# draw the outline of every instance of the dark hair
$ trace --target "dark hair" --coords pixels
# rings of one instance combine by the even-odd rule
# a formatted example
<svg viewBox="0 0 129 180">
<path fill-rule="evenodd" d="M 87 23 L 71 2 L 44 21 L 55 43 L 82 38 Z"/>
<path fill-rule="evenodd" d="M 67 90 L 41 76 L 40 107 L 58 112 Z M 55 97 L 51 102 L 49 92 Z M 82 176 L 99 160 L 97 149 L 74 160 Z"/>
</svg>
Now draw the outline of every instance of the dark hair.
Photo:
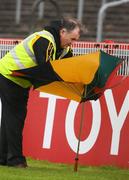
<svg viewBox="0 0 129 180">
<path fill-rule="evenodd" d="M 67 31 L 71 31 L 78 27 L 80 30 L 81 32 L 82 30 L 82 25 L 78 20 L 71 18 L 61 18 L 63 19 L 52 21 L 50 24 L 50 26 L 56 29 L 61 30 L 63 28 L 67 29 Z"/>
</svg>

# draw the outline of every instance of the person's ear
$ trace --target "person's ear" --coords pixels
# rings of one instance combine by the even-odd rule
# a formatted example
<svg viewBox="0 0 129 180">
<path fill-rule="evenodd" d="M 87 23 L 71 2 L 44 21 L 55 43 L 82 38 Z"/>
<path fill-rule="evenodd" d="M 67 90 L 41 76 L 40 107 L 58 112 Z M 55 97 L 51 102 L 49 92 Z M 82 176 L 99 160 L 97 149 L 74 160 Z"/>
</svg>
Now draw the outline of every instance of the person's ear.
<svg viewBox="0 0 129 180">
<path fill-rule="evenodd" d="M 64 28 L 63 28 L 60 30 L 60 34 L 63 35 L 65 34 L 67 30 Z"/>
</svg>

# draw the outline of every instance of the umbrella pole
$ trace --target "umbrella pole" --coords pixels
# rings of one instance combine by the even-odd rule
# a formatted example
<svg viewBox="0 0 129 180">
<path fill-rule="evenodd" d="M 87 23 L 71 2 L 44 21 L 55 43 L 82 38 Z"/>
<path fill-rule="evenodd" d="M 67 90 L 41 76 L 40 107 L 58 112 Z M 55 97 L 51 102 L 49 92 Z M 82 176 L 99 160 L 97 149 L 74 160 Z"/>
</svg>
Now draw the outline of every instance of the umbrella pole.
<svg viewBox="0 0 129 180">
<path fill-rule="evenodd" d="M 78 141 L 77 150 L 75 160 L 74 171 L 77 172 L 78 167 L 78 163 L 79 157 L 78 159 L 79 154 L 80 142 L 82 129 L 83 125 L 84 117 L 84 104 L 85 106 L 84 102 L 82 102 L 82 106 L 81 119 L 79 132 Z"/>
<path fill-rule="evenodd" d="M 78 164 L 79 158 L 78 159 L 79 155 L 80 143 L 81 138 L 81 134 L 84 120 L 84 110 L 85 102 L 82 102 L 82 106 L 81 117 L 80 125 L 78 139 L 77 151 L 76 154 L 74 168 L 74 172 L 77 172 L 78 168 Z M 86 97 L 86 86 L 85 89 L 84 96 L 82 97 Z"/>
</svg>

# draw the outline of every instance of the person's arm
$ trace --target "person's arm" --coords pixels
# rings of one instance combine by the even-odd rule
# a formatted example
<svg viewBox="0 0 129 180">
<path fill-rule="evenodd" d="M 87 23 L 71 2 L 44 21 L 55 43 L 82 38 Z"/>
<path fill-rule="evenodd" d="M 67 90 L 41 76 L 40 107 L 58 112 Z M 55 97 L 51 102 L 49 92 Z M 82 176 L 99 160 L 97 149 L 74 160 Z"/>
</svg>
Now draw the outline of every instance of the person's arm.
<svg viewBox="0 0 129 180">
<path fill-rule="evenodd" d="M 39 37 L 40 38 L 35 41 L 37 42 L 34 42 L 33 47 L 34 52 L 36 59 L 38 65 L 39 63 L 39 65 L 43 63 L 44 63 L 49 60 L 53 53 L 53 51 L 54 49 L 52 44 L 49 40 L 45 39 L 47 38 Z"/>
</svg>

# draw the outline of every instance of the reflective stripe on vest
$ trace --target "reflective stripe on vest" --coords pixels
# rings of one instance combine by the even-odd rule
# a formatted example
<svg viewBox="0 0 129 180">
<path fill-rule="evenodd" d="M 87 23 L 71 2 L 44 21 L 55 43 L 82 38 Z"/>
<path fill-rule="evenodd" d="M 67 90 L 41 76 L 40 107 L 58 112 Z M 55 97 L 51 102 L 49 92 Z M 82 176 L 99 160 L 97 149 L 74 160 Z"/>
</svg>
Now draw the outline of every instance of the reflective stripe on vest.
<svg viewBox="0 0 129 180">
<path fill-rule="evenodd" d="M 30 49 L 28 45 L 28 42 L 35 36 L 33 35 L 32 37 L 28 37 L 24 42 L 23 40 L 23 46 L 25 49 L 27 53 L 34 63 L 36 63 L 36 59 L 34 55 Z"/>
<path fill-rule="evenodd" d="M 47 31 L 44 30 L 43 32 L 41 31 L 36 34 L 40 35 L 44 35 L 44 37 L 45 37 L 50 41 L 53 43 L 54 51 L 55 53 L 53 55 L 53 59 L 55 59 L 56 55 L 56 45 L 55 40 L 52 34 Z M 65 48 L 59 58 L 60 59 L 64 57 L 68 52 L 70 48 L 71 47 L 66 47 L 68 48 Z"/>
<path fill-rule="evenodd" d="M 55 60 L 56 56 L 56 45 L 54 37 L 52 34 L 45 30 L 43 31 L 37 32 L 36 34 L 46 38 L 47 39 L 53 44 L 54 50 L 53 56 L 53 60 Z"/>
<path fill-rule="evenodd" d="M 63 50 L 62 54 L 60 55 L 59 59 L 62 59 L 68 52 L 70 48 L 71 47 L 67 47 L 67 48 Z"/>
<path fill-rule="evenodd" d="M 37 32 L 31 35 L 23 41 L 23 45 L 24 49 L 25 50 L 27 54 L 36 66 L 36 59 L 34 54 L 31 50 L 28 44 L 29 44 L 30 41 L 37 35 L 42 36 L 40 37 L 45 37 L 47 39 L 52 43 L 54 48 L 53 59 L 55 59 L 56 49 L 55 42 L 54 38 L 52 34 L 44 30 L 44 31 Z M 26 68 L 24 64 L 22 63 L 22 59 L 18 58 L 15 47 L 14 49 L 11 50 L 10 53 L 12 56 L 15 62 L 19 69 L 24 69 Z"/>
<path fill-rule="evenodd" d="M 56 56 L 56 45 L 55 45 L 56 43 L 55 43 L 55 40 L 52 34 L 51 34 L 47 31 L 44 30 L 44 35 L 46 35 L 46 37 L 51 37 L 51 40 L 49 39 L 49 41 L 53 42 L 54 52 L 55 52 L 54 57 L 53 59 L 55 59 L 55 56 Z M 69 51 L 70 50 L 70 47 L 68 47 L 63 50 L 62 54 L 60 56 L 59 59 L 63 58 Z M 42 34 L 42 31 L 41 32 L 38 32 L 39 35 L 40 35 L 40 33 Z M 52 41 L 51 40 L 52 40 Z"/>
<path fill-rule="evenodd" d="M 27 54 L 36 65 L 36 59 L 34 55 L 31 51 L 28 45 L 28 42 L 33 38 L 34 38 L 35 35 L 34 34 L 30 36 L 23 41 L 23 46 Z M 12 56 L 16 64 L 19 68 L 19 69 L 23 69 L 26 67 L 24 65 L 18 57 L 16 51 L 15 47 L 14 49 L 11 50 L 10 53 Z"/>
<path fill-rule="evenodd" d="M 20 69 L 24 69 L 25 67 L 21 62 L 16 53 L 14 49 L 13 48 L 10 52 L 10 53 L 12 56 L 16 64 Z"/>
</svg>

